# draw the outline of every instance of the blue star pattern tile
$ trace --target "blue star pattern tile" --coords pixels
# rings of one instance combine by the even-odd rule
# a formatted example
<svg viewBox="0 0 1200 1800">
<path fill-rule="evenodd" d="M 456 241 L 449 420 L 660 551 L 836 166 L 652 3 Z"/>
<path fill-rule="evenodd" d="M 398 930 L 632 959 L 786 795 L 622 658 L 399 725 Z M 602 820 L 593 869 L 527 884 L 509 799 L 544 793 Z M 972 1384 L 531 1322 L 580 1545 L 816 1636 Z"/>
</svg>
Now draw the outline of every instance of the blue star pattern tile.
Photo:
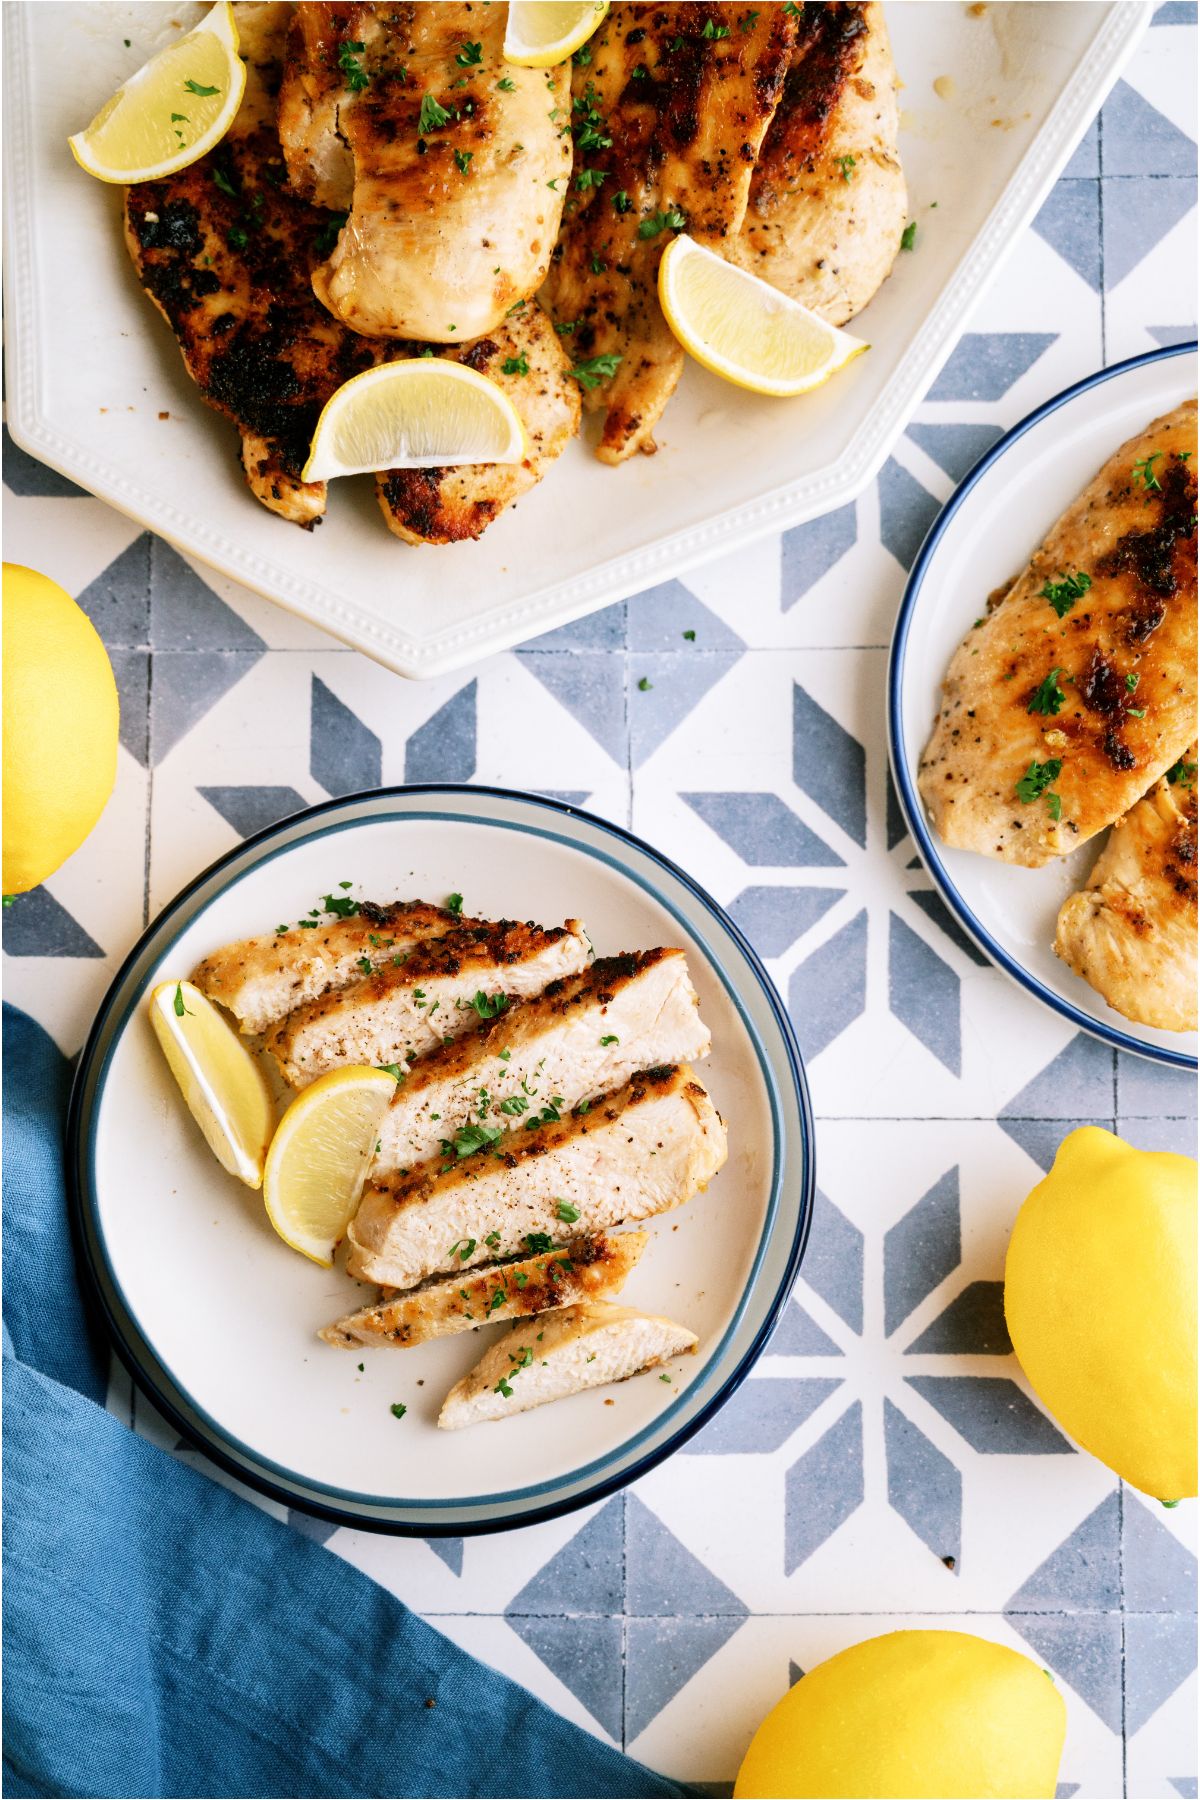
<svg viewBox="0 0 1200 1800">
<path fill-rule="evenodd" d="M 1069 1710 L 1060 1795 L 1196 1794 L 1195 1507 L 1165 1510 L 1077 1450 L 1034 1398 L 1012 1352 L 1003 1314 L 1004 1249 L 1015 1212 L 1074 1124 L 1095 1121 L 1147 1147 L 1195 1148 L 1196 1086 L 1191 1076 L 1118 1055 L 1039 1007 L 991 966 L 945 908 L 909 842 L 886 763 L 886 652 L 907 569 L 952 489 L 1026 412 L 1098 367 L 1195 333 L 1195 6 L 1167 0 L 875 479 L 850 503 L 689 570 L 665 565 L 647 590 L 456 676 L 408 685 L 187 559 L 5 442 L 4 485 L 22 561 L 45 543 L 46 569 L 75 593 L 110 650 L 122 705 L 118 790 L 89 848 L 4 912 L 7 989 L 73 1053 L 143 922 L 230 845 L 303 806 L 380 783 L 458 781 L 531 788 L 641 833 L 713 892 L 764 959 L 805 1049 L 817 1118 L 819 1187 L 804 1266 L 759 1364 L 678 1456 L 583 1513 L 496 1538 L 389 1540 L 288 1518 L 554 1705 L 701 1792 L 726 1795 L 753 1725 L 804 1671 L 856 1640 L 905 1625 L 967 1629 L 1026 1650 L 1051 1673 Z M 204 1466 L 115 1374 L 111 1406 L 164 1449 Z M 912 162 L 918 257 L 954 222 L 922 194 L 921 152 Z"/>
</svg>

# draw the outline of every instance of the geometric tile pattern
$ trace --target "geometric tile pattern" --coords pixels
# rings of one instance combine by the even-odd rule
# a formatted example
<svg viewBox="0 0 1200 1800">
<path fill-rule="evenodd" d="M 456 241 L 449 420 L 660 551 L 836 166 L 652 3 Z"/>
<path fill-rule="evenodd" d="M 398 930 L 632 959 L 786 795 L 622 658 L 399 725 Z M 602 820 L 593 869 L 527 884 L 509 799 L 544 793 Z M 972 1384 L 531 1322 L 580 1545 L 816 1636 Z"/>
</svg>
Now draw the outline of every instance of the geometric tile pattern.
<svg viewBox="0 0 1200 1800">
<path fill-rule="evenodd" d="M 914 855 L 889 779 L 884 729 L 886 647 L 907 568 L 951 489 L 1024 412 L 1094 368 L 1195 331 L 1195 6 L 1168 0 L 875 481 L 854 501 L 454 676 L 411 686 L 182 556 L 3 440 L 10 554 L 41 565 L 78 595 L 111 652 L 123 709 L 117 791 L 87 851 L 3 911 L 7 990 L 73 1053 L 142 923 L 215 856 L 301 806 L 382 783 L 470 780 L 544 790 L 627 825 L 671 854 L 722 900 L 768 964 L 804 1046 L 819 1126 L 820 1187 L 803 1275 L 753 1376 L 679 1456 L 588 1512 L 496 1538 L 390 1541 L 287 1516 L 570 1717 L 705 1793 L 727 1793 L 753 1724 L 804 1670 L 858 1639 L 905 1624 L 956 1624 L 1035 1654 L 1061 1689 L 1070 1717 L 1060 1794 L 1196 1795 L 1195 1508 L 1161 1509 L 1080 1453 L 1034 1401 L 1012 1355 L 1001 1304 L 1004 1249 L 1014 1211 L 1072 1124 L 1095 1119 L 1148 1147 L 1194 1144 L 1197 1096 L 1188 1077 L 1116 1054 L 1042 1010 L 992 968 L 946 910 Z M 114 1374 L 109 1404 L 166 1449 L 207 1466 Z M 946 216 L 925 207 L 916 256 Z M 606 475 L 617 504 L 635 469 Z"/>
</svg>

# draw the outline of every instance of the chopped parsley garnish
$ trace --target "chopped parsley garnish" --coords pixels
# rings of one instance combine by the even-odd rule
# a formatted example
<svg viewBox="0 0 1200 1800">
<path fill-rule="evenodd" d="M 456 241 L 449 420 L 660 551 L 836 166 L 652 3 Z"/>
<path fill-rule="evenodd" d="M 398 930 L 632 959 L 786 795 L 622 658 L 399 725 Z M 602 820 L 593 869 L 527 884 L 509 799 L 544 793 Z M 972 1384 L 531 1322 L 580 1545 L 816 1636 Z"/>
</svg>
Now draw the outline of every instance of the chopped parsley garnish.
<svg viewBox="0 0 1200 1800">
<path fill-rule="evenodd" d="M 559 335 L 568 335 L 574 332 L 578 321 L 571 321 L 569 322 L 556 322 L 554 325 L 555 332 Z"/>
<path fill-rule="evenodd" d="M 389 1409 L 391 1413 L 396 1419 L 400 1419 L 404 1417 L 407 1411 L 407 1406 L 403 1403 L 392 1403 Z"/>
<path fill-rule="evenodd" d="M 236 224 L 231 226 L 227 234 L 227 242 L 230 247 L 239 250 L 245 249 L 248 243 L 248 233 L 242 225 Z"/>
<path fill-rule="evenodd" d="M 481 991 L 477 992 L 466 1004 L 474 1009 L 481 1019 L 488 1020 L 495 1018 L 505 1010 L 508 1004 L 508 996 L 502 992 L 490 997 Z"/>
<path fill-rule="evenodd" d="M 581 48 L 574 52 L 571 59 L 573 64 L 581 67 L 591 65 L 591 53 L 590 46 L 585 43 Z"/>
<path fill-rule="evenodd" d="M 1047 599 L 1060 619 L 1066 616 L 1077 602 L 1092 586 L 1091 576 L 1081 571 L 1073 574 L 1064 575 L 1058 583 L 1046 581 L 1041 591 L 1041 597 Z"/>
<path fill-rule="evenodd" d="M 717 26 L 711 18 L 706 21 L 701 35 L 705 38 L 719 40 L 729 37 L 731 28 L 727 25 Z"/>
<path fill-rule="evenodd" d="M 506 92 L 510 92 L 515 91 L 515 85 L 513 81 L 507 77 L 499 79 L 496 85 L 499 91 Z"/>
<path fill-rule="evenodd" d="M 357 959 L 357 967 L 366 975 L 370 975 L 373 970 L 373 964 L 368 956 L 364 955 Z"/>
<path fill-rule="evenodd" d="M 513 1277 L 514 1281 L 518 1288 L 523 1289 L 527 1284 L 529 1279 L 529 1275 L 527 1271 L 515 1271 Z"/>
<path fill-rule="evenodd" d="M 663 1372 L 659 1376 L 660 1381 L 671 1384 L 671 1377 L 669 1373 Z"/>
<path fill-rule="evenodd" d="M 240 197 L 239 192 L 228 175 L 218 167 L 214 167 L 212 171 L 212 178 L 215 186 L 228 196 L 236 199 Z"/>
<path fill-rule="evenodd" d="M 544 1254 L 554 1249 L 553 1239 L 549 1234 L 538 1232 L 525 1234 L 523 1241 L 533 1255 Z"/>
<path fill-rule="evenodd" d="M 1190 788 L 1193 784 L 1197 771 L 1197 764 L 1182 757 L 1167 771 L 1166 777 L 1170 785 L 1182 785 Z"/>
<path fill-rule="evenodd" d="M 502 1136 L 502 1127 L 479 1124 L 469 1124 L 457 1130 L 451 1140 L 443 1140 L 440 1146 L 443 1155 L 453 1154 L 460 1159 L 490 1147 Z"/>
<path fill-rule="evenodd" d="M 422 96 L 418 122 L 418 133 L 423 136 L 446 125 L 450 121 L 451 115 L 450 111 L 440 105 L 433 96 L 427 92 Z"/>
<path fill-rule="evenodd" d="M 1024 776 L 1017 781 L 1015 789 L 1018 798 L 1024 804 L 1031 804 L 1045 795 L 1051 818 L 1056 821 L 1061 815 L 1061 798 L 1050 791 L 1062 770 L 1062 760 L 1055 758 L 1040 763 L 1035 760 L 1031 762 Z"/>
<path fill-rule="evenodd" d="M 571 368 L 568 374 L 586 389 L 594 389 L 604 380 L 611 379 L 623 359 L 619 353 L 605 353 L 578 363 Z"/>
<path fill-rule="evenodd" d="M 505 1303 L 507 1296 L 504 1286 L 500 1285 L 494 1291 L 489 1302 L 487 1313 L 489 1315 Z"/>
<path fill-rule="evenodd" d="M 466 175 L 469 171 L 469 166 L 473 157 L 473 152 L 455 149 L 453 153 L 456 166 L 461 174 Z"/>
<path fill-rule="evenodd" d="M 556 1215 L 559 1220 L 568 1223 L 574 1223 L 578 1221 L 581 1215 L 579 1209 L 570 1202 L 560 1199 L 556 1206 Z"/>
<path fill-rule="evenodd" d="M 527 376 L 529 372 L 529 364 L 523 352 L 515 356 L 511 356 L 505 359 L 501 366 L 501 374 Z"/>
<path fill-rule="evenodd" d="M 346 84 L 352 92 L 359 92 L 368 86 L 369 78 L 357 59 L 365 49 L 364 42 L 347 40 L 340 45 L 338 55 L 338 64 L 346 80 Z"/>
<path fill-rule="evenodd" d="M 647 676 L 643 675 L 639 680 L 637 684 L 638 689 L 643 692 L 651 690 L 654 685 Z"/>
<path fill-rule="evenodd" d="M 602 258 L 593 250 L 590 259 L 590 266 L 592 274 L 597 275 L 605 271 L 606 265 Z"/>
<path fill-rule="evenodd" d="M 696 642 L 696 632 L 693 628 L 683 631 L 682 636 L 685 641 Z"/>
<path fill-rule="evenodd" d="M 386 1065 L 379 1065 L 380 1072 L 386 1073 L 392 1076 L 398 1083 L 406 1078 L 407 1072 L 403 1065 L 397 1064 L 390 1064 Z"/>
<path fill-rule="evenodd" d="M 191 1016 L 190 1009 L 187 1009 L 183 998 L 181 983 L 177 983 L 176 991 L 173 1000 L 173 1009 L 177 1017 Z"/>
<path fill-rule="evenodd" d="M 457 65 L 464 68 L 478 65 L 482 59 L 482 44 L 478 42 L 464 41 L 454 60 Z"/>
<path fill-rule="evenodd" d="M 511 1398 L 513 1393 L 512 1387 L 504 1377 L 502 1376 L 492 1391 L 500 1394 L 506 1398 Z"/>
<path fill-rule="evenodd" d="M 686 215 L 677 208 L 669 208 L 665 211 L 640 220 L 637 230 L 638 238 L 648 239 L 659 235 L 664 229 L 683 230 L 687 223 Z"/>
<path fill-rule="evenodd" d="M 1132 472 L 1135 482 L 1140 480 L 1146 492 L 1162 492 L 1161 485 L 1153 469 L 1153 464 L 1162 457 L 1162 452 L 1155 452 L 1134 463 Z"/>
<path fill-rule="evenodd" d="M 908 223 L 901 234 L 900 246 L 902 251 L 912 251 L 915 246 L 917 231 L 917 223 L 915 220 Z"/>
<path fill-rule="evenodd" d="M 613 197 L 613 208 L 619 214 L 626 214 L 632 209 L 632 203 L 626 190 L 621 189 Z"/>
<path fill-rule="evenodd" d="M 205 97 L 213 96 L 220 92 L 219 87 L 202 85 L 189 78 L 183 84 L 186 90 L 198 96 Z"/>
<path fill-rule="evenodd" d="M 349 217 L 348 211 L 332 212 L 320 228 L 314 241 L 314 247 L 318 255 L 323 257 L 331 254 L 335 247 L 339 236 Z"/>
<path fill-rule="evenodd" d="M 456 917 L 461 918 L 463 909 L 463 895 L 457 891 L 449 895 L 445 903 L 445 909 Z"/>
<path fill-rule="evenodd" d="M 620 1040 L 618 1036 L 611 1034 L 603 1036 L 599 1039 L 601 1047 L 606 1047 L 610 1045 L 619 1044 Z"/>
<path fill-rule="evenodd" d="M 751 9 L 742 19 L 740 25 L 740 30 L 744 33 L 749 33 L 753 28 L 761 9 Z"/>
<path fill-rule="evenodd" d="M 856 164 L 856 159 L 850 153 L 834 159 L 839 168 L 844 182 L 849 183 L 852 179 Z"/>
<path fill-rule="evenodd" d="M 607 177 L 608 171 L 597 169 L 586 169 L 580 171 L 576 177 L 576 188 L 581 191 L 586 191 L 593 188 L 600 188 Z"/>
<path fill-rule="evenodd" d="M 484 1241 L 487 1246 L 494 1248 L 500 1244 L 500 1236 L 497 1231 L 493 1231 L 485 1237 Z"/>
<path fill-rule="evenodd" d="M 1125 680 L 1125 686 L 1129 692 L 1135 691 L 1139 683 L 1140 677 L 1137 673 L 1126 673 Z"/>
<path fill-rule="evenodd" d="M 347 897 L 339 897 L 331 895 L 324 895 L 322 904 L 325 911 L 341 918 L 349 918 L 357 915 L 360 909 L 359 903 Z"/>
<path fill-rule="evenodd" d="M 502 1114 L 512 1117 L 519 1116 L 528 1110 L 528 1101 L 521 1096 L 515 1095 L 499 1103 L 498 1109 Z"/>
<path fill-rule="evenodd" d="M 1057 715 L 1066 701 L 1066 696 L 1058 681 L 1062 669 L 1055 667 L 1033 691 L 1029 699 L 1027 710 L 1030 713 Z"/>
</svg>

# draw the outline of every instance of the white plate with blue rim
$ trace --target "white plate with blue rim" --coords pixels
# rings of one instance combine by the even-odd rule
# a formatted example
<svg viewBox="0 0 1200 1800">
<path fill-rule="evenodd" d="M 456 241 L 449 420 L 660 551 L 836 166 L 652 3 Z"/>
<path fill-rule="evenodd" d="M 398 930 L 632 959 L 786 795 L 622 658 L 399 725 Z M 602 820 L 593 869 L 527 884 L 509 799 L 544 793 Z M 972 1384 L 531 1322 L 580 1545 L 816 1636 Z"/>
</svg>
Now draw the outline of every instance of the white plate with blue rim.
<svg viewBox="0 0 1200 1800">
<path fill-rule="evenodd" d="M 83 1053 L 72 1098 L 67 1145 L 74 1221 L 90 1278 L 118 1352 L 136 1380 L 183 1433 L 223 1467 L 280 1502 L 347 1525 L 402 1534 L 461 1534 L 517 1526 L 583 1506 L 633 1480 L 686 1441 L 729 1398 L 761 1352 L 795 1280 L 811 1216 L 815 1172 L 811 1112 L 801 1060 L 786 1012 L 753 950 L 722 910 L 684 872 L 618 827 L 548 800 L 489 788 L 436 786 L 387 790 L 335 800 L 271 827 L 221 859 L 186 888 L 148 929 L 110 987 Z M 670 1383 L 648 1376 L 457 1433 L 435 1428 L 441 1399 L 503 1327 L 489 1327 L 404 1350 L 345 1352 L 319 1342 L 316 1329 L 363 1301 L 340 1265 L 325 1271 L 291 1251 L 270 1229 L 260 1196 L 223 1174 L 183 1107 L 150 1029 L 145 999 L 157 982 L 185 975 L 215 947 L 302 915 L 338 881 L 354 896 L 379 900 L 463 893 L 473 914 L 586 922 L 599 955 L 669 943 L 684 948 L 714 1046 L 700 1072 L 729 1128 L 730 1159 L 702 1196 L 647 1225 L 652 1240 L 620 1300 L 680 1319 L 699 1335 L 699 1354 L 675 1362 Z"/>
<path fill-rule="evenodd" d="M 943 677 L 955 650 L 992 591 L 1010 581 L 1059 517 L 1122 442 L 1196 392 L 1195 343 L 1155 351 L 1099 371 L 1045 403 L 1005 435 L 966 477 L 933 524 L 910 574 L 893 637 L 889 675 L 889 749 L 897 794 L 923 862 L 956 919 L 996 964 L 1037 998 L 1078 1027 L 1119 1049 L 1179 1068 L 1197 1069 L 1196 1034 L 1160 1030 L 1127 1020 L 1055 956 L 1053 949 L 1057 913 L 1066 898 L 1084 884 L 1107 836 L 1103 832 L 1071 856 L 1034 871 L 943 845 L 931 828 L 915 784 L 920 756 L 935 720 Z"/>
</svg>

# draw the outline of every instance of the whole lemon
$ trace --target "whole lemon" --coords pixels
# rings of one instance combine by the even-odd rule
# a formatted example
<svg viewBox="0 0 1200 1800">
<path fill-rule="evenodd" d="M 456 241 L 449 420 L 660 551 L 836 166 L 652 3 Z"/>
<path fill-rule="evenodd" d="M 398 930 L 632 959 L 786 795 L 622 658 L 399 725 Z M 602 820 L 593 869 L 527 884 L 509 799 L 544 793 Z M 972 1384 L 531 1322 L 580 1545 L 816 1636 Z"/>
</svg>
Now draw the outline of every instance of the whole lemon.
<svg viewBox="0 0 1200 1800">
<path fill-rule="evenodd" d="M 742 1764 L 734 1790 L 736 1800 L 964 1800 L 995 1796 L 1010 1800 L 1041 1800 L 1054 1795 L 1066 1725 L 1065 1704 L 1044 1669 L 1008 1647 L 964 1633 L 938 1630 L 906 1630 L 866 1640 L 834 1656 L 803 1676 L 758 1728 Z"/>
<path fill-rule="evenodd" d="M 119 713 L 117 690 L 107 651 L 87 616 L 61 587 L 44 575 L 18 564 L 3 564 L 3 891 L 18 894 L 37 886 L 80 846 L 99 818 L 115 782 Z"/>
<path fill-rule="evenodd" d="M 1032 1386 L 1045 1405 L 1077 1442 L 1140 1490 L 1168 1502 L 1197 1494 L 1197 1167 L 1191 1157 L 1139 1150 L 1099 1127 L 1083 1127 L 1064 1138 L 1049 1174 L 1032 1190 L 1018 1214 L 1006 1257 L 1005 1314 L 1014 1349 Z"/>
</svg>

